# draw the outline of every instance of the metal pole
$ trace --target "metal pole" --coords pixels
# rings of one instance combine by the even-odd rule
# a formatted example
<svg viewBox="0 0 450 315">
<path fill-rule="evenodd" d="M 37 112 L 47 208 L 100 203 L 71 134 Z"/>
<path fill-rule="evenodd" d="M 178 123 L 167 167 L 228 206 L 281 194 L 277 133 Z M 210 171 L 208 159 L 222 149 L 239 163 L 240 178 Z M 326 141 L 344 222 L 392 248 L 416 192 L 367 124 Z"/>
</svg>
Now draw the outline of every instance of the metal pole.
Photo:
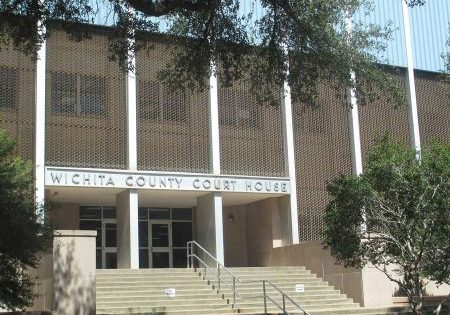
<svg viewBox="0 0 450 315">
<path fill-rule="evenodd" d="M 236 292 L 235 285 L 235 278 L 233 275 L 233 308 L 237 307 L 236 306 L 236 294 L 235 290 Z"/>
<path fill-rule="evenodd" d="M 220 265 L 221 264 L 217 263 L 218 274 L 217 275 L 218 289 L 219 294 L 221 289 L 220 276 Z"/>
<path fill-rule="evenodd" d="M 286 313 L 285 304 L 285 296 L 286 295 L 282 294 L 282 298 L 283 308 L 283 313 L 286 314 L 288 313 Z"/>
<path fill-rule="evenodd" d="M 265 282 L 264 280 L 262 281 L 263 287 L 263 291 L 264 307 L 264 314 L 267 314 L 267 308 L 266 295 Z"/>
<path fill-rule="evenodd" d="M 190 263 L 189 265 L 190 260 L 189 251 L 189 247 L 190 245 L 188 241 L 186 250 L 187 256 L 187 268 L 190 268 Z"/>
<path fill-rule="evenodd" d="M 204 270 L 204 279 L 206 279 L 206 268 L 207 270 L 206 266 L 206 262 L 205 251 L 203 251 L 203 256 Z"/>
</svg>

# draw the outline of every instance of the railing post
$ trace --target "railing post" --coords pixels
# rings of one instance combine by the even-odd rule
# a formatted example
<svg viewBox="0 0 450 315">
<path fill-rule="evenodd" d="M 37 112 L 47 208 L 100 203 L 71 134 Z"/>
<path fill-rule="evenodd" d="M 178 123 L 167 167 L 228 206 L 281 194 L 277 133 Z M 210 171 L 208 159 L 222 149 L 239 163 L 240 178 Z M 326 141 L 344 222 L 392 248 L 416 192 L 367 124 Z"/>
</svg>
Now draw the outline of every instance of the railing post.
<svg viewBox="0 0 450 315">
<path fill-rule="evenodd" d="M 236 306 L 236 280 L 234 276 L 233 277 L 233 287 L 232 285 L 233 293 L 233 308 L 237 307 Z"/>
<path fill-rule="evenodd" d="M 285 296 L 286 295 L 282 294 L 282 298 L 283 310 L 283 314 L 288 314 L 286 313 L 285 304 Z"/>
<path fill-rule="evenodd" d="M 189 261 L 190 263 L 189 248 L 190 244 L 188 241 L 186 251 L 187 255 L 187 259 L 186 264 L 187 262 L 187 268 L 191 268 L 190 267 Z"/>
<path fill-rule="evenodd" d="M 262 280 L 263 287 L 263 291 L 264 307 L 264 314 L 267 314 L 267 306 L 266 295 L 265 282 L 266 281 Z"/>
<path fill-rule="evenodd" d="M 207 266 L 206 262 L 206 258 L 205 254 L 206 255 L 204 250 L 203 249 L 203 254 L 204 270 L 204 279 L 206 279 L 206 273 L 207 271 L 206 264 Z"/>
<path fill-rule="evenodd" d="M 221 264 L 217 263 L 217 267 L 218 271 L 217 276 L 218 288 L 218 292 L 219 294 L 221 289 L 220 276 L 220 265 Z"/>
</svg>

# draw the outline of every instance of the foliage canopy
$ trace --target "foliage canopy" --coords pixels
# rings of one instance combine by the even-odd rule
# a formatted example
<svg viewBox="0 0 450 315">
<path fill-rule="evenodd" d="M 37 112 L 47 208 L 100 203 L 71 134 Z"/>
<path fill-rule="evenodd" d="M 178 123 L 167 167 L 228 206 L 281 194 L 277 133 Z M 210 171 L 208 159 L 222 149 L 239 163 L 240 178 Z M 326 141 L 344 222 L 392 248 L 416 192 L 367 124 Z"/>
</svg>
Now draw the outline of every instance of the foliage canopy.
<svg viewBox="0 0 450 315">
<path fill-rule="evenodd" d="M 350 37 L 345 25 L 345 17 L 351 18 L 357 11 L 370 10 L 371 0 L 258 0 L 260 14 L 255 12 L 256 0 L 247 1 L 254 7 L 248 14 L 242 14 L 241 0 L 48 0 L 44 1 L 14 0 L 0 0 L 0 44 L 7 44 L 29 53 L 34 53 L 47 35 L 37 32 L 44 27 L 48 27 L 55 21 L 62 21 L 64 29 L 78 40 L 89 36 L 89 28 L 84 28 L 79 24 L 92 24 L 101 16 L 106 17 L 105 23 L 111 26 L 109 50 L 111 58 L 116 60 L 126 69 L 133 67 L 129 62 L 130 52 L 150 46 L 145 44 L 148 34 L 165 30 L 174 46 L 173 59 L 160 74 L 173 89 L 203 90 L 209 86 L 207 79 L 213 71 L 217 73 L 223 85 L 227 86 L 240 79 L 251 78 L 252 90 L 265 98 L 277 97 L 279 92 L 273 86 L 281 88 L 286 80 L 290 83 L 293 100 L 314 106 L 317 95 L 317 82 L 325 82 L 344 95 L 346 86 L 356 87 L 361 105 L 378 96 L 377 90 L 394 91 L 390 96 L 396 100 L 402 100 L 390 75 L 377 66 L 375 55 L 384 48 L 383 43 L 390 35 L 390 30 L 363 23 L 354 23 Z M 352 80 L 349 74 L 352 69 L 356 72 L 358 81 Z M 410 5 L 421 4 L 424 0 L 408 0 Z M 217 65 L 216 69 L 210 67 L 211 61 Z"/>
<path fill-rule="evenodd" d="M 33 180 L 31 163 L 14 155 L 15 142 L 7 136 L 5 132 L 0 129 L 0 257 L 0 308 L 13 309 L 21 309 L 32 304 L 34 298 L 33 291 L 34 282 L 27 270 L 36 267 L 39 259 L 39 254 L 47 250 L 50 245 L 52 231 L 47 223 L 43 223 L 43 209 L 36 209 L 33 191 Z"/>
<path fill-rule="evenodd" d="M 326 209 L 324 242 L 338 262 L 347 267 L 362 267 L 368 264 L 372 265 L 383 272 L 405 292 L 415 313 L 419 312 L 425 292 L 425 285 L 431 280 L 441 283 L 450 283 L 450 145 L 437 144 L 427 151 L 423 152 L 421 163 L 415 159 L 415 153 L 404 146 L 384 138 L 370 153 L 364 175 L 358 176 L 342 176 L 327 186 L 332 199 Z"/>
</svg>

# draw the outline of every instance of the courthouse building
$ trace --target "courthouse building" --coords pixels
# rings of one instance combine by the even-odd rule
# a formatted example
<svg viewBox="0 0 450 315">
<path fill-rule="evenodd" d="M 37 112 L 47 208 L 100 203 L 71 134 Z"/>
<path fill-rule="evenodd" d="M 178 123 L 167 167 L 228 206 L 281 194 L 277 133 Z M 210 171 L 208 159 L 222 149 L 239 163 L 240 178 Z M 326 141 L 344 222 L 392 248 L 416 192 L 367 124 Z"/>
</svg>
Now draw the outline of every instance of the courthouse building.
<svg viewBox="0 0 450 315">
<path fill-rule="evenodd" d="M 157 74 L 170 59 L 168 38 L 153 36 L 153 49 L 137 53 L 135 74 L 124 74 L 115 62 L 108 61 L 107 28 L 95 27 L 92 38 L 81 42 L 71 41 L 62 30 L 50 29 L 45 52 L 38 62 L 5 46 L 0 52 L 0 127 L 17 140 L 20 155 L 35 162 L 36 196 L 50 205 L 52 218 L 59 230 L 97 230 L 96 268 L 149 268 L 186 266 L 186 242 L 195 239 L 227 266 L 254 266 L 269 265 L 273 248 L 295 244 L 319 244 L 323 227 L 323 212 L 328 200 L 326 184 L 340 174 L 350 174 L 355 163 L 352 151 L 355 128 L 346 100 L 337 98 L 334 91 L 325 84 L 320 85 L 317 108 L 290 102 L 289 98 L 280 97 L 279 106 L 257 102 L 245 80 L 225 89 L 211 77 L 211 89 L 203 94 L 170 92 L 159 80 Z M 448 88 L 437 73 L 416 70 L 416 86 L 420 135 L 423 147 L 429 145 L 434 138 L 450 141 Z M 405 143 L 409 143 L 408 105 L 395 107 L 383 97 L 378 101 L 358 109 L 362 157 L 363 162 L 375 138 L 388 133 Z M 406 86 L 406 68 L 397 68 L 399 81 Z"/>
</svg>

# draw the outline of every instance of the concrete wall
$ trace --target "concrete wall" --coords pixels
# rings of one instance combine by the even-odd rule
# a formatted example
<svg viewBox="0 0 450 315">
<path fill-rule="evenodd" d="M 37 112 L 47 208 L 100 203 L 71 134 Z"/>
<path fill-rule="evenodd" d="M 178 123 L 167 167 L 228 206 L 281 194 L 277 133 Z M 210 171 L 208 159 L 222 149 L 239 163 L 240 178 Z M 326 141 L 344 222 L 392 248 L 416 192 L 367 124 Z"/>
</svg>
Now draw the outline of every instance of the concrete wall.
<svg viewBox="0 0 450 315">
<path fill-rule="evenodd" d="M 53 263 L 54 297 L 54 313 L 60 315 L 66 315 L 79 314 L 88 315 L 95 314 L 96 306 L 96 295 L 95 282 L 96 260 L 95 247 L 96 231 L 56 230 L 53 245 Z"/>
<path fill-rule="evenodd" d="M 248 262 L 247 257 L 247 232 L 248 226 L 247 224 L 246 205 L 240 205 L 238 206 L 223 207 L 224 244 L 225 260 L 225 266 L 230 267 L 247 266 Z"/>
<path fill-rule="evenodd" d="M 392 305 L 393 287 L 389 280 L 381 273 L 373 268 L 367 267 L 362 270 L 343 267 L 335 264 L 335 260 L 331 255 L 328 250 L 324 250 L 320 242 L 312 242 L 281 247 L 266 251 L 260 251 L 260 255 L 254 256 L 252 260 L 252 265 L 257 266 L 282 266 L 299 265 L 304 266 L 332 285 L 337 289 L 346 294 L 356 302 L 366 306 L 385 306 Z"/>
<path fill-rule="evenodd" d="M 42 255 L 37 269 L 30 270 L 30 276 L 36 279 L 35 282 L 34 293 L 36 296 L 34 303 L 32 307 L 27 310 L 32 311 L 51 311 L 53 308 L 54 299 L 53 280 L 53 257 L 52 253 Z"/>
</svg>

